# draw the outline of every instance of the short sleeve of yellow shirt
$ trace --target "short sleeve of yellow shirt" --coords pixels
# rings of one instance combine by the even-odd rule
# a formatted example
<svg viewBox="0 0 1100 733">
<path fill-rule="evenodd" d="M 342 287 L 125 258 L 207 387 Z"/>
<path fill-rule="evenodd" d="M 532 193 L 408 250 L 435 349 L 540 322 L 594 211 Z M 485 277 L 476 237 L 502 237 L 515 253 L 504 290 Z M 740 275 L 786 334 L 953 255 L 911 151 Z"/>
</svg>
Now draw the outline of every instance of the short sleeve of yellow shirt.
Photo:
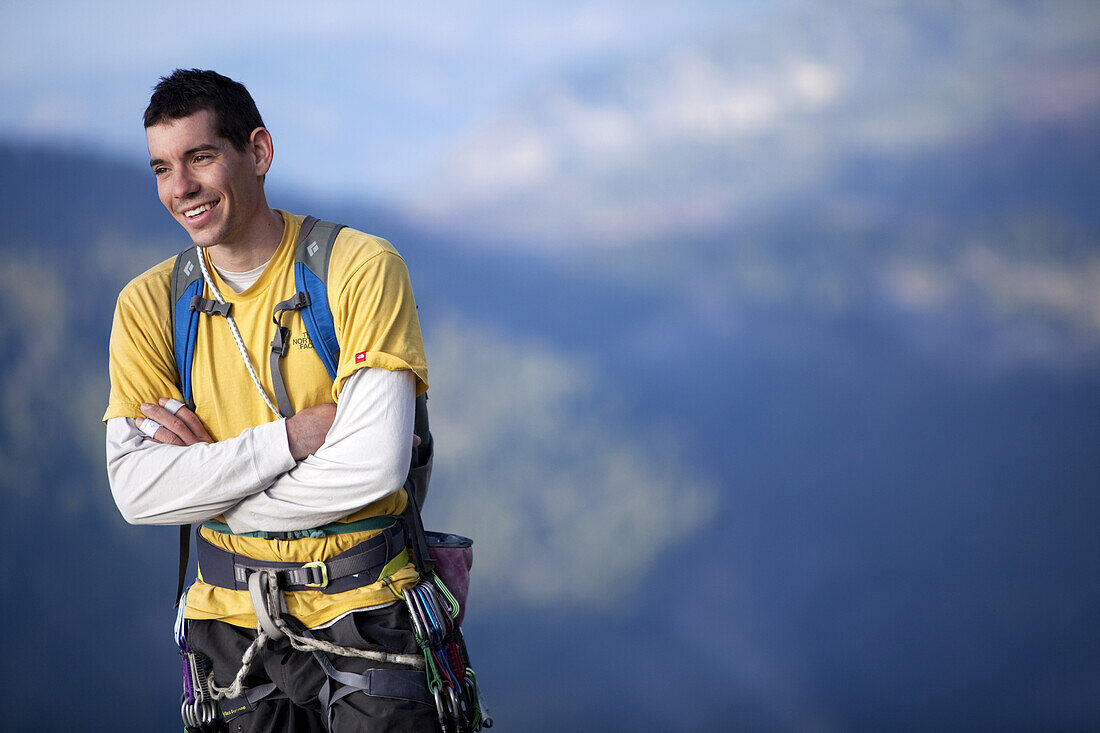
<svg viewBox="0 0 1100 733">
<path fill-rule="evenodd" d="M 141 418 L 140 405 L 144 402 L 155 403 L 160 396 L 182 400 L 172 345 L 169 299 L 169 282 L 175 258 L 171 258 L 150 269 L 129 283 L 120 293 L 114 315 L 110 344 L 110 367 L 111 391 L 108 408 L 103 418 L 124 417 Z"/>
<path fill-rule="evenodd" d="M 340 348 L 336 378 L 333 385 L 333 399 L 336 400 L 347 378 L 359 368 L 378 367 L 390 370 L 411 370 L 416 378 L 417 395 L 427 390 L 427 369 L 418 317 L 406 263 L 387 241 L 344 228 L 335 242 L 330 260 L 328 278 L 328 295 Z"/>
</svg>

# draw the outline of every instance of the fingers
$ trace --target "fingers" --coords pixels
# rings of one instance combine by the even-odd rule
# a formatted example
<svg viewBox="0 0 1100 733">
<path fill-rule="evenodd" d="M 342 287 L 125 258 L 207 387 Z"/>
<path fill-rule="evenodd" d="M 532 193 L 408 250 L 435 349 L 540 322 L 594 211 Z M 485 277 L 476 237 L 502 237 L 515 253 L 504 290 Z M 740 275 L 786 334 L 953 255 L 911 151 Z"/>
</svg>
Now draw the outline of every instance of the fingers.
<svg viewBox="0 0 1100 733">
<path fill-rule="evenodd" d="M 159 442 L 180 445 L 191 445 L 201 442 L 212 442 L 210 438 L 201 424 L 191 411 L 184 407 L 179 408 L 176 415 L 163 406 L 144 403 L 141 407 L 141 411 L 145 416 L 161 426 L 155 430 L 152 437 Z M 148 434 L 148 430 L 142 429 Z"/>
<path fill-rule="evenodd" d="M 141 406 L 141 412 L 146 416 L 147 420 L 142 422 L 141 430 L 148 435 L 152 432 L 152 437 L 159 442 L 180 445 L 189 445 L 199 442 L 188 426 L 179 418 L 161 406 L 144 402 Z M 177 438 L 165 437 L 166 433 Z M 150 421 L 154 422 L 151 426 Z"/>
<path fill-rule="evenodd" d="M 160 405 L 180 419 L 185 423 L 199 442 L 213 442 L 202 423 L 193 411 L 177 400 L 166 398 L 159 398 Z"/>
<path fill-rule="evenodd" d="M 414 434 L 413 436 L 413 440 L 412 444 L 414 448 L 419 446 L 422 442 L 420 437 L 419 436 Z"/>
<path fill-rule="evenodd" d="M 177 436 L 169 430 L 151 418 L 146 418 L 137 423 L 139 430 L 144 434 L 158 443 L 178 445 L 184 445 L 183 441 Z"/>
</svg>

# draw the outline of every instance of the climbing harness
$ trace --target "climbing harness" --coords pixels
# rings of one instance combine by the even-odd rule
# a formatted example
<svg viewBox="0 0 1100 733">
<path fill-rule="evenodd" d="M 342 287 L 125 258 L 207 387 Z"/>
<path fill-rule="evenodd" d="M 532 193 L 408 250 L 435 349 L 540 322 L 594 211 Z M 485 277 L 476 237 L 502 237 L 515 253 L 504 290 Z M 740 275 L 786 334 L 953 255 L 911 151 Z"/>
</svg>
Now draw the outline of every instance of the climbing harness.
<svg viewBox="0 0 1100 733">
<path fill-rule="evenodd" d="M 326 594 L 340 593 L 377 582 L 383 574 L 383 570 L 393 566 L 402 567 L 409 561 L 403 522 L 393 521 L 390 525 L 372 537 L 326 560 L 303 563 L 260 561 L 222 549 L 209 542 L 200 534 L 196 535 L 198 561 L 205 583 L 233 590 L 250 590 L 251 577 L 259 570 L 265 570 L 274 575 L 283 591 L 318 590 Z"/>
<path fill-rule="evenodd" d="M 219 586 L 238 587 L 243 577 L 258 622 L 257 638 L 245 649 L 237 675 L 228 686 L 219 687 L 201 656 L 187 650 L 182 617 L 185 599 L 181 599 L 176 638 L 185 661 L 183 716 L 186 725 L 210 724 L 217 718 L 210 712 L 219 700 L 225 717 L 253 708 L 256 702 L 278 692 L 273 684 L 248 689 L 243 683 L 255 658 L 269 640 L 286 639 L 293 649 L 311 653 L 329 678 L 319 694 L 324 721 L 331 726 L 333 703 L 357 691 L 376 696 L 397 697 L 435 706 L 442 733 L 471 733 L 494 725 L 477 682 L 458 623 L 462 606 L 435 568 L 448 566 L 444 553 L 457 549 L 467 552 L 473 543 L 467 538 L 423 531 L 414 497 L 402 521 L 392 526 L 403 527 L 401 532 L 382 533 L 360 545 L 371 545 L 357 552 L 356 547 L 323 563 L 261 563 L 223 551 L 199 538 L 199 561 L 206 583 L 215 578 Z M 317 639 L 288 615 L 284 591 L 305 587 L 324 590 L 321 584 L 307 579 L 341 579 L 347 571 L 361 568 L 359 585 L 375 582 L 374 570 L 394 541 L 404 541 L 407 532 L 412 535 L 411 544 L 423 554 L 414 557 L 422 579 L 414 587 L 396 591 L 388 575 L 381 579 L 410 612 L 414 636 L 421 655 L 399 654 L 343 646 Z M 357 657 L 401 667 L 405 669 L 371 669 L 359 674 L 337 670 L 327 655 Z M 459 574 L 455 581 L 463 598 L 468 577 Z M 204 559 L 214 557 L 222 566 L 209 571 Z M 460 564 L 468 572 L 469 567 L 464 560 Z"/>
<path fill-rule="evenodd" d="M 423 439 L 414 450 L 405 486 L 408 502 L 404 516 L 373 537 L 330 559 L 302 564 L 260 561 L 221 550 L 196 533 L 199 563 L 205 583 L 248 592 L 258 623 L 257 636 L 242 655 L 241 667 L 228 687 L 216 686 L 209 660 L 187 646 L 184 581 L 189 551 L 189 524 L 180 528 L 180 570 L 175 634 L 185 672 L 181 714 L 187 730 L 211 730 L 264 699 L 286 697 L 273 683 L 247 689 L 243 683 L 254 660 L 267 641 L 285 639 L 293 649 L 311 653 L 328 677 L 319 694 L 326 727 L 331 727 L 333 703 L 352 693 L 406 699 L 435 706 L 442 733 L 471 733 L 494 725 L 469 660 L 460 626 L 472 559 L 470 539 L 424 531 L 419 508 L 426 495 L 434 448 L 427 420 L 426 395 L 417 397 L 414 432 Z M 276 404 L 269 398 L 254 370 L 228 304 L 216 288 L 199 248 L 188 248 L 177 257 L 171 279 L 172 326 L 177 369 L 184 401 L 193 408 L 191 373 L 200 313 L 225 317 L 254 386 L 275 416 L 293 415 L 279 363 L 286 354 L 291 333 L 281 320 L 286 311 L 300 311 L 308 334 L 331 379 L 336 377 L 339 349 L 325 286 L 331 249 L 342 226 L 305 217 L 295 249 L 295 295 L 274 307 L 273 318 L 276 330 L 269 357 Z M 287 612 L 284 592 L 306 590 L 335 594 L 381 580 L 408 609 L 420 654 L 398 654 L 343 646 L 318 639 Z M 407 564 L 410 550 L 421 579 L 414 587 L 397 592 L 387 571 Z M 361 658 L 398 667 L 369 669 L 359 674 L 337 670 L 328 655 Z M 202 298 L 204 285 L 209 288 L 215 300 Z"/>
</svg>

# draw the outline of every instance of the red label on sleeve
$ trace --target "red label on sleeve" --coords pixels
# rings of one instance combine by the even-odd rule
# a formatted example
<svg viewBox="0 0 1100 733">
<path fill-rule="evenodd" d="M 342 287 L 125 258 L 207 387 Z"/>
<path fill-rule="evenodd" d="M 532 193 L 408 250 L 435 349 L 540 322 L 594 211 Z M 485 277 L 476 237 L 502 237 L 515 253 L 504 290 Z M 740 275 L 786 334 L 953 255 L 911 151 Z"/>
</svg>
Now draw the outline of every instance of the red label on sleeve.
<svg viewBox="0 0 1100 733">
<path fill-rule="evenodd" d="M 355 363 L 357 364 L 365 362 L 366 358 L 366 351 L 356 353 L 355 358 Z"/>
</svg>

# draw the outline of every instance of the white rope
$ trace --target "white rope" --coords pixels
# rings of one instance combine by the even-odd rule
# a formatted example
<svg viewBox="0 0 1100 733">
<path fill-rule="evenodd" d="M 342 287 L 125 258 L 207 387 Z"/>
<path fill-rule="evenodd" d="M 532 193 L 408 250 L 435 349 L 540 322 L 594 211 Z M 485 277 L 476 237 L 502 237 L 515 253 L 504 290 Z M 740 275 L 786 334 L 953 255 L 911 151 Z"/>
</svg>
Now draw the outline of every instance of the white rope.
<svg viewBox="0 0 1100 733">
<path fill-rule="evenodd" d="M 254 385 L 267 405 L 277 418 L 282 416 L 270 399 L 260 382 L 251 362 L 239 331 L 231 314 L 227 313 L 226 318 L 232 335 Z M 225 300 L 216 287 L 207 269 L 203 252 L 196 244 L 196 252 L 202 274 L 206 284 L 212 292 L 215 298 L 219 304 L 224 304 Z"/>
<path fill-rule="evenodd" d="M 295 650 L 311 652 L 315 650 L 339 656 L 364 658 L 373 661 L 394 664 L 420 670 L 425 669 L 425 659 L 420 655 L 398 654 L 347 647 L 299 635 L 290 629 L 279 613 L 268 613 L 272 621 L 288 638 L 290 644 Z M 242 655 L 241 666 L 233 681 L 228 687 L 222 688 L 215 685 L 213 673 L 207 678 L 214 699 L 235 699 L 243 694 L 243 682 L 256 654 L 271 636 L 260 627 L 255 639 Z M 264 585 L 266 610 L 281 608 L 280 591 L 272 576 L 269 582 Z"/>
</svg>

